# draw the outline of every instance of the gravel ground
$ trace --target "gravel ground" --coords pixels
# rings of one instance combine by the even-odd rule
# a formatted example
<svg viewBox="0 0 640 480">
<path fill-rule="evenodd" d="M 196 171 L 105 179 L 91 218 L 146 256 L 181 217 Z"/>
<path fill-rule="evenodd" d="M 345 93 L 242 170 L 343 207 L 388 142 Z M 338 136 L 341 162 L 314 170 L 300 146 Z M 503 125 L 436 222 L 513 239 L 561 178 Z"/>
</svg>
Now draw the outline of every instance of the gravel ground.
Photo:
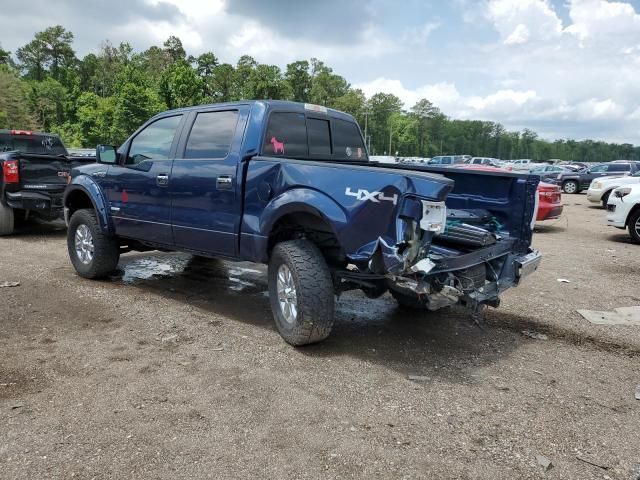
<svg viewBox="0 0 640 480">
<path fill-rule="evenodd" d="M 86 281 L 76 276 L 67 258 L 64 230 L 59 226 L 33 226 L 0 241 L 0 281 L 21 281 L 18 287 L 0 289 L 0 477 L 9 479 L 72 478 L 470 478 L 637 479 L 640 474 L 640 402 L 633 397 L 640 380 L 640 327 L 594 326 L 576 314 L 576 309 L 609 309 L 640 304 L 640 247 L 629 243 L 626 233 L 605 227 L 604 210 L 590 206 L 583 195 L 566 196 L 565 217 L 538 228 L 533 241 L 545 256 L 541 269 L 516 289 L 507 292 L 499 309 L 487 311 L 484 327 L 479 329 L 461 312 L 410 314 L 399 311 L 389 296 L 372 301 L 357 293 L 346 294 L 339 300 L 336 326 L 330 339 L 318 345 L 297 350 L 285 344 L 274 329 L 266 295 L 264 269 L 256 265 L 197 260 L 183 254 L 127 254 L 121 259 L 121 273 L 107 282 Z M 533 339 L 522 331 L 545 334 L 547 339 Z"/>
</svg>

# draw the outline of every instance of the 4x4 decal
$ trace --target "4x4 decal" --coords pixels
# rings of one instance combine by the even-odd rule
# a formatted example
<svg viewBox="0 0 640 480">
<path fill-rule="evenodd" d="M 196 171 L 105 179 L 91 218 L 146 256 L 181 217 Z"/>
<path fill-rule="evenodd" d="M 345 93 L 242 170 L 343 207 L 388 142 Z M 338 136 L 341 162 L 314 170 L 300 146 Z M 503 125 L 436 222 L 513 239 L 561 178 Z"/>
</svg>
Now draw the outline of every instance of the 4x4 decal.
<svg viewBox="0 0 640 480">
<path fill-rule="evenodd" d="M 356 197 L 360 201 L 370 201 L 376 203 L 380 203 L 380 201 L 387 201 L 391 202 L 395 205 L 397 204 L 398 198 L 397 194 L 395 194 L 388 196 L 383 193 L 385 192 L 376 191 L 370 192 L 365 189 L 359 189 L 355 192 L 351 190 L 351 187 L 347 187 L 345 191 L 345 195 L 350 196 Z"/>
</svg>

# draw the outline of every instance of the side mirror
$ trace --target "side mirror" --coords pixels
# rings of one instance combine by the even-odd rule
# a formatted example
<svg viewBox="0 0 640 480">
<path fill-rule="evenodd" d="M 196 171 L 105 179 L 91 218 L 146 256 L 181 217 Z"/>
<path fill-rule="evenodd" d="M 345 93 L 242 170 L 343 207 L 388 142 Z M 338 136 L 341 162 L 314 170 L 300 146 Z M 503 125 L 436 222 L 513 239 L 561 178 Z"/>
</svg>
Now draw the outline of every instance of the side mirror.
<svg viewBox="0 0 640 480">
<path fill-rule="evenodd" d="M 117 156 L 116 147 L 109 145 L 98 145 L 96 148 L 96 159 L 98 163 L 109 164 L 113 164 L 117 163 Z"/>
</svg>

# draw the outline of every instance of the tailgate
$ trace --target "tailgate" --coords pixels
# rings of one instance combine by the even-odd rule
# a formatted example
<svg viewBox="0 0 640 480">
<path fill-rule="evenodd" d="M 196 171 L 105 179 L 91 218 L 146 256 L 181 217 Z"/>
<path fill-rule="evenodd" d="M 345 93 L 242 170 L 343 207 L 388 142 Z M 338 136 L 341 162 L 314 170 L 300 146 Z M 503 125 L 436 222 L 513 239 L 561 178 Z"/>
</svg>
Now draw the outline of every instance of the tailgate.
<svg viewBox="0 0 640 480">
<path fill-rule="evenodd" d="M 66 185 L 68 176 L 72 168 L 88 163 L 95 163 L 95 157 L 61 157 L 31 154 L 21 154 L 19 157 L 20 175 L 20 183 L 23 188 L 41 189 L 63 189 Z"/>
<path fill-rule="evenodd" d="M 540 179 L 538 175 L 531 175 L 524 173 L 515 173 L 498 170 L 485 171 L 461 168 L 429 167 L 402 165 L 402 169 L 424 171 L 441 174 L 455 182 L 454 188 L 446 199 L 447 208 L 457 210 L 485 210 L 491 213 L 497 223 L 500 233 L 513 239 L 517 239 L 517 243 L 523 252 L 530 244 L 532 235 L 531 227 L 535 214 L 537 195 L 536 189 Z"/>
</svg>

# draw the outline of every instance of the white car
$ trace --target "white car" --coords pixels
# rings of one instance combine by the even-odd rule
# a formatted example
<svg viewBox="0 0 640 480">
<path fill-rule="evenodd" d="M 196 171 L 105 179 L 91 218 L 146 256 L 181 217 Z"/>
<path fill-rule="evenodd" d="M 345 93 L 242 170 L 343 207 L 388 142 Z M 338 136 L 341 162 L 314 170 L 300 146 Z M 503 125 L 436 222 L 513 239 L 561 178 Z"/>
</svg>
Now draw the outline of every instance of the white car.
<svg viewBox="0 0 640 480">
<path fill-rule="evenodd" d="M 640 171 L 639 171 L 630 176 L 610 176 L 597 178 L 592 181 L 587 192 L 587 198 L 590 202 L 599 203 L 606 207 L 610 195 L 613 190 L 619 187 L 629 185 L 640 184 Z"/>
<path fill-rule="evenodd" d="M 534 161 L 530 159 L 516 159 L 518 160 L 513 160 L 506 163 L 505 166 L 507 169 L 517 171 L 528 171 L 534 168 L 539 167 L 546 165 L 546 164 Z"/>
<path fill-rule="evenodd" d="M 623 229 L 628 228 L 631 238 L 634 243 L 640 243 L 640 184 L 631 184 L 633 185 L 619 187 L 612 192 L 608 199 L 607 208 L 607 221 L 608 225 Z"/>
</svg>

